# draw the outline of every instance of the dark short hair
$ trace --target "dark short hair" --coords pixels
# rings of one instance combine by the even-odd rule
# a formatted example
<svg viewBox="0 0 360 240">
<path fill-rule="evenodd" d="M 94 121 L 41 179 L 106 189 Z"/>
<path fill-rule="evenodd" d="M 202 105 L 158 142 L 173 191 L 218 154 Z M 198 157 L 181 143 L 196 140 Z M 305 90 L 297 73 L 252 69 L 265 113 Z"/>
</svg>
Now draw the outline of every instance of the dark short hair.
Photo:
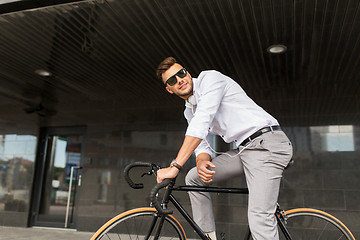
<svg viewBox="0 0 360 240">
<path fill-rule="evenodd" d="M 162 74 L 166 71 L 173 65 L 178 62 L 176 60 L 174 57 L 167 57 L 160 63 L 156 71 L 156 75 L 158 79 L 162 81 Z"/>
</svg>

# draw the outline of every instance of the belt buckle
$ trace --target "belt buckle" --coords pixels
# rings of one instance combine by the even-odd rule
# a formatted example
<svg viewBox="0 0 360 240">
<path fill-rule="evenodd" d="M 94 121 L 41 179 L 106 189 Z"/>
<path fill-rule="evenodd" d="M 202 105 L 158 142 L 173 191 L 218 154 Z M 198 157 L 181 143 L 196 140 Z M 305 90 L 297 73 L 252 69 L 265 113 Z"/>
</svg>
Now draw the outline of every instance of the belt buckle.
<svg viewBox="0 0 360 240">
<path fill-rule="evenodd" d="M 251 137 L 249 137 L 245 139 L 240 145 L 244 146 L 250 142 L 252 141 Z"/>
</svg>

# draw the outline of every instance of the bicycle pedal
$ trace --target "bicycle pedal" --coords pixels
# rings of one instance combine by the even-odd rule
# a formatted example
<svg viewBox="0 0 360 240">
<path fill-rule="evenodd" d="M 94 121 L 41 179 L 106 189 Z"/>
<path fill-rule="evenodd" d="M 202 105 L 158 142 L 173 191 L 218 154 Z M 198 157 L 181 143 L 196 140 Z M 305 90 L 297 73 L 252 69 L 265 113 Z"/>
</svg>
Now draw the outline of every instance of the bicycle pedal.
<svg viewBox="0 0 360 240">
<path fill-rule="evenodd" d="M 221 240 L 225 240 L 225 233 L 220 233 Z"/>
</svg>

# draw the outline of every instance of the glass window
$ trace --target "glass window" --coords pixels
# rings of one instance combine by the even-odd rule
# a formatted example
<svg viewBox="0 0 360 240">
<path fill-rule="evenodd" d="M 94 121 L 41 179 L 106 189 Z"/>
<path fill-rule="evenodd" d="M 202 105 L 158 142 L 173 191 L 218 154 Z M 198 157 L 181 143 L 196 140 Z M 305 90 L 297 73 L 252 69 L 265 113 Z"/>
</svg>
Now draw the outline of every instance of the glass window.
<svg viewBox="0 0 360 240">
<path fill-rule="evenodd" d="M 8 135 L 0 135 L 0 211 L 15 211 L 24 212 L 28 210 L 29 204 L 29 199 L 32 181 L 33 177 L 34 165 L 36 151 L 37 137 L 30 135 L 22 135 L 10 134 Z"/>
<path fill-rule="evenodd" d="M 312 146 L 314 150 L 327 151 L 327 152 L 344 151 L 355 151 L 354 132 L 352 125 L 333 125 L 329 126 L 322 126 L 310 127 L 312 138 Z"/>
</svg>

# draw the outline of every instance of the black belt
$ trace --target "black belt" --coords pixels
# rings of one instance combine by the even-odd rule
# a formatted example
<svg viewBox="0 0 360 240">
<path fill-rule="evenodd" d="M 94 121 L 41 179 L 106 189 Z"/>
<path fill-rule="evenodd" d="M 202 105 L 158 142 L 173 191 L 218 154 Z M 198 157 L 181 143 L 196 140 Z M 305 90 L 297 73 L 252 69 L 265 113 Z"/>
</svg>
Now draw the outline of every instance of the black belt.
<svg viewBox="0 0 360 240">
<path fill-rule="evenodd" d="M 277 125 L 278 126 L 266 127 L 265 127 L 259 130 L 253 134 L 249 137 L 244 140 L 240 145 L 242 146 L 246 145 L 249 142 L 263 134 L 270 131 L 274 131 L 281 130 L 281 127 Z"/>
</svg>

